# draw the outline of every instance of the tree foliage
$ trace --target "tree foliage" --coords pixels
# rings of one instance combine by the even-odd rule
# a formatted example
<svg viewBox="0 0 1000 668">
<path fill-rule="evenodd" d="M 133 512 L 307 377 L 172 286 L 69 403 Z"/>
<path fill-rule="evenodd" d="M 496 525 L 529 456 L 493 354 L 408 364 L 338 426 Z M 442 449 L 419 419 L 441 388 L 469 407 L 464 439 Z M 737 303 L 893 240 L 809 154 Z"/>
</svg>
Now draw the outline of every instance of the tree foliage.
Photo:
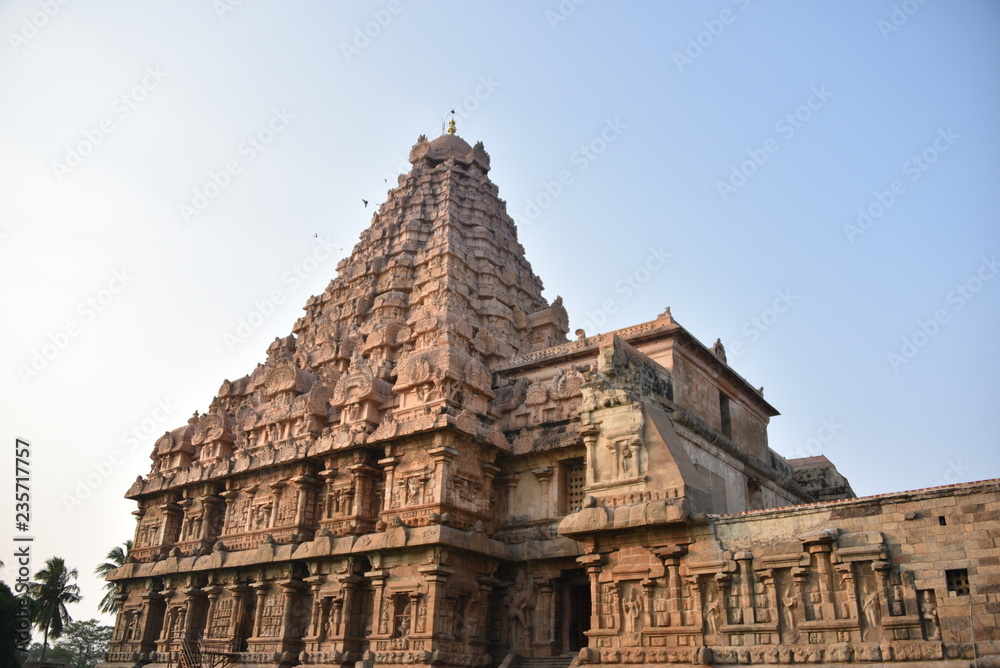
<svg viewBox="0 0 1000 668">
<path fill-rule="evenodd" d="M 56 639 L 60 637 L 66 624 L 73 621 L 65 605 L 78 602 L 81 598 L 78 586 L 72 582 L 79 576 L 76 569 L 69 570 L 61 557 L 52 557 L 45 562 L 45 566 L 35 574 L 35 581 L 31 582 L 30 592 L 37 605 L 34 622 L 36 627 L 43 631 L 42 654 L 39 660 L 44 661 L 49 637 Z"/>
<path fill-rule="evenodd" d="M 103 625 L 96 618 L 84 621 L 77 621 L 68 623 L 54 649 L 63 649 L 70 657 L 69 661 L 74 668 L 92 668 L 99 663 L 110 642 L 113 630 L 111 626 Z"/>
<path fill-rule="evenodd" d="M 128 557 L 134 542 L 128 538 L 123 545 L 116 546 L 109 551 L 106 556 L 107 561 L 101 563 L 95 569 L 95 574 L 104 579 L 109 573 L 123 565 Z M 99 611 L 106 613 L 115 614 L 119 611 L 117 597 L 120 590 L 118 585 L 113 582 L 106 582 L 104 588 L 106 592 L 99 605 Z"/>
</svg>

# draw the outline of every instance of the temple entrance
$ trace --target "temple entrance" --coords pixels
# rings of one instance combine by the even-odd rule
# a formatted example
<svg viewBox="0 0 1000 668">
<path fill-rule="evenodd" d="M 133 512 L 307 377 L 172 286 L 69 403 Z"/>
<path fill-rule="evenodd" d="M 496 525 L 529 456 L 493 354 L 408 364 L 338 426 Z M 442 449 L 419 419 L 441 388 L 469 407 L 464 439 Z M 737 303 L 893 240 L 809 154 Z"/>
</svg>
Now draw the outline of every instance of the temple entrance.
<svg viewBox="0 0 1000 668">
<path fill-rule="evenodd" d="M 582 648 L 588 646 L 588 638 L 584 633 L 590 629 L 591 601 L 589 579 L 581 569 L 563 571 L 559 600 L 559 613 L 556 622 L 558 644 L 563 653 L 577 652 Z"/>
<path fill-rule="evenodd" d="M 582 647 L 586 647 L 588 639 L 585 633 L 590 627 L 591 604 L 589 584 L 574 584 L 569 587 L 570 608 L 567 650 L 574 652 L 579 651 Z"/>
<path fill-rule="evenodd" d="M 256 597 L 253 591 L 248 591 L 244 598 L 243 610 L 238 620 L 234 642 L 236 651 L 245 652 L 249 650 L 248 640 L 253 634 L 256 612 Z"/>
</svg>

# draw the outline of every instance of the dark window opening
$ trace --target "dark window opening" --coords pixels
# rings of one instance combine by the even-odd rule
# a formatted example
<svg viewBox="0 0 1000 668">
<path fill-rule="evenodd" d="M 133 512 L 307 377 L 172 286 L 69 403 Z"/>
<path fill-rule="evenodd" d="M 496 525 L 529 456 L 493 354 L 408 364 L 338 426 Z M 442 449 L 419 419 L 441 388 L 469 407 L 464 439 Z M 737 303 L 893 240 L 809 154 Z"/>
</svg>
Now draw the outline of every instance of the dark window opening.
<svg viewBox="0 0 1000 668">
<path fill-rule="evenodd" d="M 946 582 L 948 591 L 953 593 L 958 596 L 965 596 L 970 594 L 970 584 L 967 569 L 953 569 L 945 571 Z"/>
<path fill-rule="evenodd" d="M 946 519 L 944 516 L 938 516 L 939 525 L 943 526 L 947 524 Z"/>
<path fill-rule="evenodd" d="M 721 432 L 728 438 L 732 439 L 732 431 L 730 409 L 730 398 L 720 391 L 719 397 L 721 420 Z"/>
</svg>

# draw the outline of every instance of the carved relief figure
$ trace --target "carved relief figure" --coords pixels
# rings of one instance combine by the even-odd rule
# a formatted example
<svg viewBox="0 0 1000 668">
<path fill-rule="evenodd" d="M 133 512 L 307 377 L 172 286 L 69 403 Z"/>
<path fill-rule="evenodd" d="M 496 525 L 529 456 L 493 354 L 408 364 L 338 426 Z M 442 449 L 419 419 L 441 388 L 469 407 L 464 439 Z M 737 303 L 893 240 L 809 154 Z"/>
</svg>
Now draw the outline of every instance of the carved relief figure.
<svg viewBox="0 0 1000 668">
<path fill-rule="evenodd" d="M 417 616 L 416 631 L 421 633 L 426 631 L 426 610 L 427 606 L 422 595 L 418 600 L 417 609 Z"/>
<path fill-rule="evenodd" d="M 410 612 L 411 606 L 408 602 L 403 609 L 401 616 L 400 623 L 397 629 L 398 637 L 407 637 L 410 627 Z"/>
<path fill-rule="evenodd" d="M 924 632 L 925 638 L 929 640 L 933 640 L 937 641 L 941 640 L 941 631 L 939 625 L 934 593 L 931 589 L 919 592 L 920 611 Z"/>
<path fill-rule="evenodd" d="M 141 640 L 141 621 L 142 615 L 141 611 L 134 611 L 131 615 L 129 622 L 127 637 L 133 640 Z"/>
<path fill-rule="evenodd" d="M 414 505 L 419 504 L 421 500 L 420 497 L 421 485 L 418 477 L 415 476 L 405 479 L 406 499 L 406 503 L 409 505 Z"/>
<path fill-rule="evenodd" d="M 637 631 L 637 624 L 639 617 L 643 610 L 642 602 L 635 589 L 633 589 L 623 602 L 623 606 L 625 618 L 625 631 L 630 633 Z"/>
<path fill-rule="evenodd" d="M 707 632 L 711 634 L 717 634 L 719 626 L 719 619 L 721 615 L 721 601 L 717 592 L 713 589 L 708 589 L 706 596 L 705 619 L 707 627 Z"/>
<path fill-rule="evenodd" d="M 863 635 L 866 641 L 872 641 L 873 638 L 877 638 L 877 631 L 879 624 L 879 598 L 876 586 L 867 587 L 867 584 L 863 590 L 863 601 L 862 608 L 866 624 L 866 628 Z"/>
<path fill-rule="evenodd" d="M 783 628 L 787 636 L 786 641 L 790 641 L 796 637 L 796 609 L 798 605 L 798 598 L 795 593 L 793 587 L 789 584 L 785 589 L 782 598 L 781 617 Z"/>
<path fill-rule="evenodd" d="M 531 628 L 529 613 L 531 606 L 531 592 L 526 580 L 525 572 L 523 570 L 518 572 L 514 585 L 514 590 L 511 595 L 507 613 L 507 617 L 509 621 L 509 634 L 510 642 L 520 645 L 521 636 L 530 632 Z"/>
</svg>

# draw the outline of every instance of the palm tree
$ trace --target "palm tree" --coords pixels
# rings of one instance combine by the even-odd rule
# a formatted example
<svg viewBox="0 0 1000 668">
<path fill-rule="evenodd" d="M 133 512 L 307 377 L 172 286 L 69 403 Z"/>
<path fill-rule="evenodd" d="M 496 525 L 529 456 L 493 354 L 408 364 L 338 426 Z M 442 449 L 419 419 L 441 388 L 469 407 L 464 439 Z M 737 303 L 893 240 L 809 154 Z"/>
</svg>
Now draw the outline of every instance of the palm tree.
<svg viewBox="0 0 1000 668">
<path fill-rule="evenodd" d="M 76 569 L 68 570 L 64 560 L 59 557 L 52 557 L 45 562 L 45 567 L 35 574 L 35 581 L 30 584 L 31 595 L 37 605 L 37 609 L 34 619 L 35 625 L 44 632 L 40 664 L 44 664 L 47 642 L 50 635 L 54 640 L 62 634 L 64 624 L 72 621 L 65 604 L 79 602 L 81 598 L 78 585 L 71 583 L 79 576 Z"/>
<path fill-rule="evenodd" d="M 128 557 L 133 546 L 133 539 L 127 539 L 123 545 L 116 546 L 109 551 L 106 556 L 107 561 L 99 564 L 95 569 L 95 574 L 104 579 L 112 571 L 122 566 Z M 119 585 L 113 582 L 106 582 L 104 588 L 106 592 L 99 605 L 99 610 L 105 613 L 114 614 L 118 613 L 119 603 L 117 597 L 120 591 Z"/>
</svg>

